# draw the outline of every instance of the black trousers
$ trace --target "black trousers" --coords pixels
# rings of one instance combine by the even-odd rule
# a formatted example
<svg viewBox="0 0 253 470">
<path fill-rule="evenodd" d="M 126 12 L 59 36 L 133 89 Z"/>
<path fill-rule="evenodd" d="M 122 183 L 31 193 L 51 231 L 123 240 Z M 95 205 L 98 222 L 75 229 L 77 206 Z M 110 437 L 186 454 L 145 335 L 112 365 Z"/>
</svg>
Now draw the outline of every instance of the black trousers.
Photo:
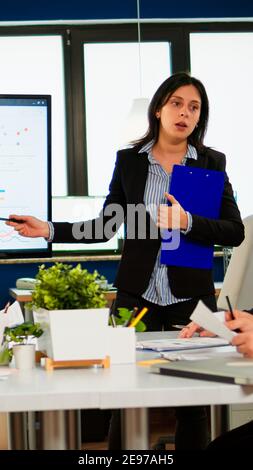
<svg viewBox="0 0 253 470">
<path fill-rule="evenodd" d="M 243 450 L 251 450 L 253 442 L 253 420 L 247 423 L 232 430 L 225 433 L 218 437 L 208 445 L 207 450 L 213 451 L 217 451 L 228 450 L 230 453 L 234 448 L 236 451 Z"/>
<path fill-rule="evenodd" d="M 117 316 L 117 308 L 124 307 L 131 309 L 135 307 L 141 310 L 145 305 L 149 309 L 143 320 L 146 325 L 148 331 L 152 331 L 173 330 L 172 324 L 187 324 L 189 321 L 189 317 L 195 308 L 200 299 L 193 299 L 168 306 L 160 306 L 147 301 L 139 296 L 134 296 L 126 292 L 119 291 L 113 307 L 114 313 Z M 207 412 L 206 407 L 201 406 L 195 407 L 178 407 L 175 412 L 177 420 L 175 438 L 175 446 L 177 450 L 184 450 L 205 449 L 209 441 Z M 114 450 L 121 449 L 121 433 L 120 410 L 113 410 L 109 431 L 109 450 Z M 215 295 L 203 297 L 201 299 L 213 312 L 217 310 Z"/>
</svg>

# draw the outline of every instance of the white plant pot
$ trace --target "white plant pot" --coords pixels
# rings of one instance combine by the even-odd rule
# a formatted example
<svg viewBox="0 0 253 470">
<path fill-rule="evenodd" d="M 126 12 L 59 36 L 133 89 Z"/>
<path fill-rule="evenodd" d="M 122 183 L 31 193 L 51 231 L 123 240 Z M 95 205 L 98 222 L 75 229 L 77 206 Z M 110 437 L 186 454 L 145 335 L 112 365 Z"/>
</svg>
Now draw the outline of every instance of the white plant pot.
<svg viewBox="0 0 253 470">
<path fill-rule="evenodd" d="M 15 344 L 17 345 L 13 345 L 13 351 L 15 362 L 15 364 L 16 368 L 20 369 L 25 370 L 31 369 L 35 367 L 35 344 Z"/>
<path fill-rule="evenodd" d="M 99 309 L 54 310 L 39 309 L 33 311 L 34 321 L 39 323 L 44 332 L 42 336 L 38 338 L 38 349 L 49 357 L 56 361 L 64 361 L 94 359 L 102 359 L 107 355 L 106 344 L 106 334 L 108 326 L 109 308 L 101 308 Z"/>
</svg>

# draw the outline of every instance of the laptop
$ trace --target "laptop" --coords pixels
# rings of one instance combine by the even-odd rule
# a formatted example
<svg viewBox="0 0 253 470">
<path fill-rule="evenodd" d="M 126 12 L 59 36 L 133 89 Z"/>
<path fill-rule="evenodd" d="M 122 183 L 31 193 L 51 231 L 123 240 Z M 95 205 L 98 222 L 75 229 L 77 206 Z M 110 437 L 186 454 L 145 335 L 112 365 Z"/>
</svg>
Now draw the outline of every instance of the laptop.
<svg viewBox="0 0 253 470">
<path fill-rule="evenodd" d="M 179 377 L 192 378 L 238 384 L 243 385 L 253 385 L 253 359 L 249 359 L 241 357 L 235 356 L 213 358 L 193 361 L 181 360 L 174 362 L 163 363 L 152 366 L 151 371 L 164 375 L 175 376 Z"/>
</svg>

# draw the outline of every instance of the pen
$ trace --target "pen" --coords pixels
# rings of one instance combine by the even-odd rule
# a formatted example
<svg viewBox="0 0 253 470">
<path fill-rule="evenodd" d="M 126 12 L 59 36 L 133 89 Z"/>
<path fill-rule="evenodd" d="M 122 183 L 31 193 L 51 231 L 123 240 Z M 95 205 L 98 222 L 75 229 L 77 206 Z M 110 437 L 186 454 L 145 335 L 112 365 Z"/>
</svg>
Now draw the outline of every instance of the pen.
<svg viewBox="0 0 253 470">
<path fill-rule="evenodd" d="M 137 324 L 146 313 L 147 313 L 148 309 L 149 308 L 144 307 L 135 318 L 134 317 L 129 326 L 130 327 L 135 327 Z"/>
<path fill-rule="evenodd" d="M 123 325 L 125 327 L 131 326 L 130 325 L 133 319 L 137 313 L 138 309 L 137 307 L 134 307 L 129 318 L 127 319 Z"/>
<path fill-rule="evenodd" d="M 230 313 L 231 313 L 232 319 L 236 319 L 235 318 L 231 304 L 228 296 L 226 296 L 226 299 Z"/>
<path fill-rule="evenodd" d="M 112 303 L 110 307 L 109 318 L 111 319 L 111 323 L 114 328 L 117 326 L 114 313 L 115 311 L 115 298 L 112 302 Z"/>
<path fill-rule="evenodd" d="M 114 314 L 112 314 L 110 316 L 112 325 L 115 329 L 116 325 L 117 327 L 115 318 Z"/>
<path fill-rule="evenodd" d="M 174 327 L 172 328 L 180 329 L 180 330 L 184 328 L 187 328 L 187 325 L 174 324 L 170 326 Z"/>
<path fill-rule="evenodd" d="M 12 218 L 8 218 L 0 217 L 0 221 L 9 221 L 18 223 L 22 223 L 24 222 L 23 220 L 19 220 Z"/>
<path fill-rule="evenodd" d="M 4 308 L 3 313 L 7 313 L 8 309 L 10 306 L 10 301 L 8 301 Z"/>
</svg>

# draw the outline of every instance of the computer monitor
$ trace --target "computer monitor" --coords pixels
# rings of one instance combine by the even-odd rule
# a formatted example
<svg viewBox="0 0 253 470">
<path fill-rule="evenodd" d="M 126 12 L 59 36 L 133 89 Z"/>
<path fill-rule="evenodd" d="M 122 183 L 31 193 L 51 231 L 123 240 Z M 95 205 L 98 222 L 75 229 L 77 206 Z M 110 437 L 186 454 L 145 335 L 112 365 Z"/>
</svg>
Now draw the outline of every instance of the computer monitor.
<svg viewBox="0 0 253 470">
<path fill-rule="evenodd" d="M 233 248 L 232 254 L 224 279 L 218 300 L 218 307 L 221 309 L 228 310 L 228 306 L 226 297 L 229 297 L 233 309 L 243 309 L 248 310 L 253 308 L 253 214 L 243 219 L 245 230 L 245 238 L 240 246 Z"/>
<path fill-rule="evenodd" d="M 19 95 L 9 94 L 0 96 L 0 217 L 8 218 L 10 214 L 30 214 L 44 220 L 51 219 L 51 97 L 47 95 Z M 49 256 L 51 252 L 51 245 L 42 238 L 25 238 L 21 236 L 12 228 L 7 226 L 4 221 L 0 221 L 0 258 L 34 257 Z"/>
<path fill-rule="evenodd" d="M 94 196 L 68 196 L 66 197 L 53 197 L 52 202 L 52 220 L 55 222 L 73 222 L 89 220 L 97 217 L 103 206 L 106 197 Z M 123 229 L 122 226 L 122 231 L 115 235 L 113 238 L 106 242 L 96 243 L 53 243 L 52 250 L 55 252 L 63 254 L 75 253 L 86 254 L 101 254 L 105 253 L 110 254 L 114 254 L 119 253 L 119 236 L 122 237 Z"/>
</svg>

